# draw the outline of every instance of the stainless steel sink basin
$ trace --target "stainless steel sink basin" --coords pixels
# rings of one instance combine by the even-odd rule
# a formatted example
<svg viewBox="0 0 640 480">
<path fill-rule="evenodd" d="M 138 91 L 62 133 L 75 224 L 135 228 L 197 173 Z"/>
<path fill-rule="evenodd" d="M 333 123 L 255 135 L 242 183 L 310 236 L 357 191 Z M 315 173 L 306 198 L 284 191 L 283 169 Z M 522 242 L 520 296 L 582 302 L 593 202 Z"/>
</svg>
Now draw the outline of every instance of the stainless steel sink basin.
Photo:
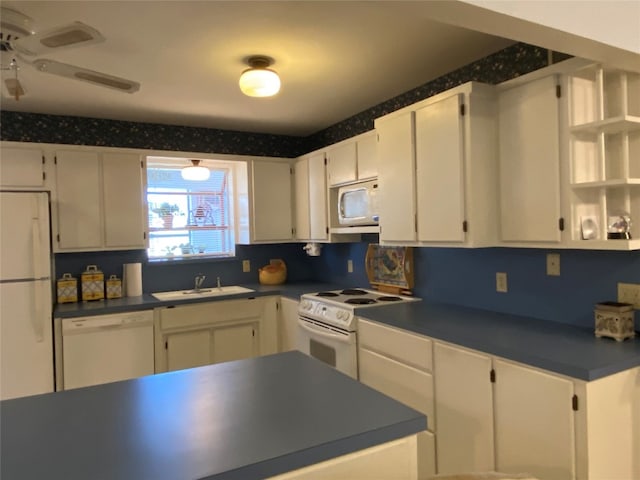
<svg viewBox="0 0 640 480">
<path fill-rule="evenodd" d="M 255 290 L 239 286 L 223 286 L 221 287 L 204 288 L 199 290 L 188 289 L 190 290 L 184 290 L 161 292 L 152 293 L 153 297 L 161 301 L 182 300 L 197 298 L 212 297 L 224 295 L 230 295 L 251 292 Z"/>
</svg>

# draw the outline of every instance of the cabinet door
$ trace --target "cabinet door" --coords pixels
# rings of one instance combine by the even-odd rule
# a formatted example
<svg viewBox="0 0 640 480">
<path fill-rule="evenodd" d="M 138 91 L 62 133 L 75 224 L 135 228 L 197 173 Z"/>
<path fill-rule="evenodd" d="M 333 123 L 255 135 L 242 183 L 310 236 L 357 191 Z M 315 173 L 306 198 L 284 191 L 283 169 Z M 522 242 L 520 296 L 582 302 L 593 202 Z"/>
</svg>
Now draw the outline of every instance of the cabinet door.
<svg viewBox="0 0 640 480">
<path fill-rule="evenodd" d="M 418 240 L 425 241 L 464 242 L 465 238 L 463 223 L 465 219 L 464 172 L 464 148 L 463 123 L 460 108 L 462 101 L 462 95 L 456 95 L 422 108 L 416 112 L 416 182 L 418 225 Z"/>
<path fill-rule="evenodd" d="M 212 363 L 211 340 L 211 333 L 210 329 L 202 329 L 193 331 L 174 333 L 166 335 L 166 341 L 167 371 L 171 371 L 207 365 Z"/>
<path fill-rule="evenodd" d="M 328 154 L 328 176 L 330 186 L 336 185 L 357 180 L 357 169 L 356 164 L 357 160 L 356 151 L 356 141 L 340 145 L 331 149 Z"/>
<path fill-rule="evenodd" d="M 287 298 L 281 298 L 281 305 L 279 319 L 280 343 L 280 351 L 288 351 L 297 349 L 298 312 L 298 308 L 299 302 L 295 300 Z"/>
<path fill-rule="evenodd" d="M 437 463 L 438 473 L 449 474 L 471 471 L 489 471 L 494 469 L 492 386 L 490 380 L 492 362 L 490 357 L 454 347 L 436 343 L 434 347 L 434 386 L 435 390 Z"/>
<path fill-rule="evenodd" d="M 324 153 L 320 153 L 309 157 L 309 206 L 310 228 L 310 239 L 315 240 L 326 240 L 328 235 L 327 206 L 327 189 L 326 185 L 325 160 Z"/>
<path fill-rule="evenodd" d="M 5 187 L 44 187 L 44 155 L 42 151 L 38 149 L 8 148 L 2 148 L 0 159 L 0 186 Z"/>
<path fill-rule="evenodd" d="M 377 166 L 377 137 L 374 133 L 359 139 L 356 144 L 357 152 L 357 174 L 358 180 L 363 180 L 377 177 L 378 173 Z"/>
<path fill-rule="evenodd" d="M 58 221 L 58 248 L 63 249 L 85 249 L 94 248 L 98 249 L 102 247 L 101 189 L 100 160 L 97 153 L 82 151 L 64 151 L 56 153 L 56 205 Z"/>
<path fill-rule="evenodd" d="M 408 112 L 402 115 L 376 120 L 376 130 L 379 136 L 378 143 L 378 173 L 380 184 L 379 200 L 380 220 L 380 241 L 414 241 L 416 236 L 415 182 L 414 113 Z"/>
<path fill-rule="evenodd" d="M 252 182 L 253 204 L 252 209 L 253 241 L 289 240 L 293 239 L 292 228 L 292 178 L 290 165 L 286 162 L 278 162 L 262 160 L 252 162 Z"/>
<path fill-rule="evenodd" d="M 559 123 L 558 100 L 556 96 L 556 78 L 551 76 L 516 87 L 501 93 L 499 97 L 499 137 L 500 179 L 501 235 L 502 241 L 537 241 L 560 242 L 559 220 L 561 216 L 560 205 Z"/>
<path fill-rule="evenodd" d="M 146 230 L 145 219 L 145 196 L 143 192 L 143 168 L 139 156 L 130 154 L 103 154 L 102 159 L 103 192 L 104 204 L 105 246 L 120 248 L 124 247 L 139 248 L 145 248 L 145 234 Z"/>
<path fill-rule="evenodd" d="M 494 403 L 495 409 L 496 470 L 510 473 L 527 472 L 535 477 L 547 480 L 567 480 L 575 478 L 575 458 L 574 413 L 572 409 L 573 383 L 565 379 L 529 368 L 495 359 L 494 366 L 496 377 Z"/>
<path fill-rule="evenodd" d="M 301 158 L 296 161 L 294 168 L 295 196 L 295 228 L 296 238 L 300 240 L 310 239 L 310 206 L 309 191 L 310 187 L 309 176 L 309 158 Z"/>
<path fill-rule="evenodd" d="M 230 325 L 213 329 L 212 333 L 213 337 L 213 354 L 212 363 L 217 363 L 255 357 L 258 353 L 257 324 L 243 324 L 241 325 Z"/>
</svg>

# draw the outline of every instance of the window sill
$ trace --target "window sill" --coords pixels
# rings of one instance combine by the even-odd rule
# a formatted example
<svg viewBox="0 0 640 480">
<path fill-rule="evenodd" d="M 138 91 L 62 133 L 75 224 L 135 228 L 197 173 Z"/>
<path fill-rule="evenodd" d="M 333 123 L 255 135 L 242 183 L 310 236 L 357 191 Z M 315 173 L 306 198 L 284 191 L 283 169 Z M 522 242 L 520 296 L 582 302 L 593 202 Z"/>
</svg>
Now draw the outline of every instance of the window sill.
<svg viewBox="0 0 640 480">
<path fill-rule="evenodd" d="M 178 263 L 182 264 L 187 263 L 217 263 L 237 260 L 237 256 L 214 256 L 194 254 L 195 255 L 180 255 L 161 257 L 152 257 L 148 259 L 148 265 L 151 266 L 174 265 Z"/>
</svg>

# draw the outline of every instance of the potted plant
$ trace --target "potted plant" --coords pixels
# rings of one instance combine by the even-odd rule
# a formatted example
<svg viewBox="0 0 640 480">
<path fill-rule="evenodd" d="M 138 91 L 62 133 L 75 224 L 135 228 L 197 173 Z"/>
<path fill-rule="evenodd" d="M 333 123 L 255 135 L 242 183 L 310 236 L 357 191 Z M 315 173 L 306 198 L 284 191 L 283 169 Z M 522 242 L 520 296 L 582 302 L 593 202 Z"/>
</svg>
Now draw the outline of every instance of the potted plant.
<svg viewBox="0 0 640 480">
<path fill-rule="evenodd" d="M 160 216 L 163 220 L 164 224 L 164 228 L 172 228 L 173 220 L 173 216 L 179 213 L 179 209 L 178 205 L 174 204 L 170 204 L 167 202 L 162 202 L 160 206 L 153 209 L 152 211 Z"/>
</svg>

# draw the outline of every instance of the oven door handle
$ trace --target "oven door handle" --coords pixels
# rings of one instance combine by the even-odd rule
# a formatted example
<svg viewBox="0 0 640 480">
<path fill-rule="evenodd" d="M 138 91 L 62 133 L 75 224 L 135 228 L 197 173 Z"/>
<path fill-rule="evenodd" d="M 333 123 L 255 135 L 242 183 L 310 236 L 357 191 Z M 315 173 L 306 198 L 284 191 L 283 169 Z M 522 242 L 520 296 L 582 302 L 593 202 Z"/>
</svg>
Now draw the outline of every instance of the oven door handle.
<svg viewBox="0 0 640 480">
<path fill-rule="evenodd" d="M 344 343 L 349 343 L 349 335 L 344 335 L 337 333 L 326 333 L 324 329 L 320 330 L 321 326 L 316 328 L 309 326 L 308 322 L 298 318 L 298 323 L 301 328 L 312 334 L 325 338 L 338 341 Z"/>
</svg>

